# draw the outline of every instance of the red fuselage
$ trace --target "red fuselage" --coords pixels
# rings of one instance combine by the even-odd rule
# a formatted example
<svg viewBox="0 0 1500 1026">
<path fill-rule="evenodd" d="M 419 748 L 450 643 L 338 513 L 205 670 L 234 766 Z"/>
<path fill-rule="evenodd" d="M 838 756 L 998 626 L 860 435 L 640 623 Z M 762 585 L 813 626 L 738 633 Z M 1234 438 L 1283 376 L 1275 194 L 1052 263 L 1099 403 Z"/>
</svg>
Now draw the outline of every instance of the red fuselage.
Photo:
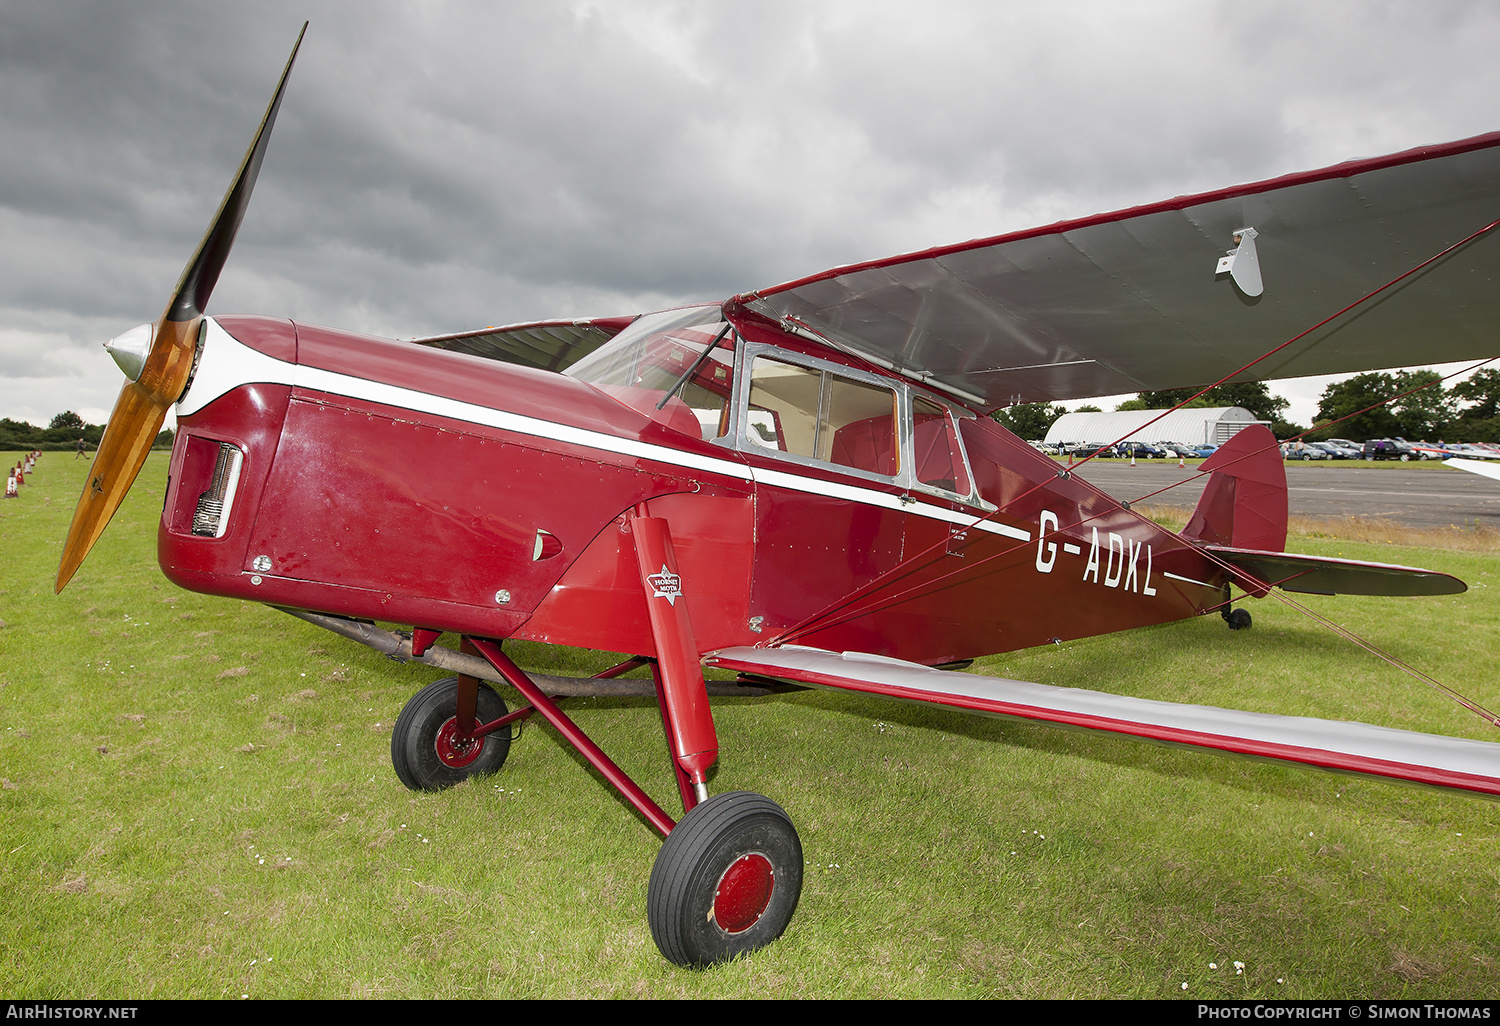
<svg viewBox="0 0 1500 1026">
<path fill-rule="evenodd" d="M 977 496 L 999 510 L 901 480 L 783 459 L 778 452 L 696 432 L 691 418 L 641 411 L 583 380 L 447 351 L 267 318 L 226 317 L 211 321 L 200 368 L 182 403 L 159 539 L 159 561 L 170 580 L 192 590 L 329 613 L 503 639 L 511 637 L 644 655 L 654 649 L 628 522 L 637 506 L 668 521 L 699 651 L 778 641 L 938 663 L 1198 615 L 1223 601 L 1223 573 L 1197 549 L 1076 478 L 1059 479 L 1059 466 L 983 416 L 954 418 Z M 210 490 L 225 443 L 241 454 L 218 536 L 193 532 L 202 494 Z M 745 324 L 740 339 L 833 364 L 849 362 L 762 325 Z M 924 391 L 892 375 L 891 388 Z"/>
</svg>

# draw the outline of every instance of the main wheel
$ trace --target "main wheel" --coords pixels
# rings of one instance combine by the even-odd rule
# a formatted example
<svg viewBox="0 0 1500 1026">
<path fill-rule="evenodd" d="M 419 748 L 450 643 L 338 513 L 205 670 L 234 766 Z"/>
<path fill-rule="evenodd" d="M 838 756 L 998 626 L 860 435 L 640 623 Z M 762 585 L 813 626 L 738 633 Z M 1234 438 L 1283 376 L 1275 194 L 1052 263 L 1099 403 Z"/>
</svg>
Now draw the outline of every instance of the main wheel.
<svg viewBox="0 0 1500 1026">
<path fill-rule="evenodd" d="M 1239 609 L 1227 610 L 1222 614 L 1230 630 L 1239 630 L 1248 629 L 1252 624 L 1252 616 L 1248 610 L 1239 607 Z"/>
<path fill-rule="evenodd" d="M 456 785 L 471 776 L 489 775 L 499 771 L 507 757 L 510 743 L 508 730 L 464 742 L 458 737 L 456 716 L 458 684 L 456 676 L 437 680 L 420 691 L 404 706 L 395 724 L 391 745 L 392 763 L 398 777 L 410 790 L 437 791 Z M 476 725 L 489 722 L 506 715 L 507 708 L 500 696 L 484 682 L 479 683 L 476 707 Z"/>
<path fill-rule="evenodd" d="M 800 899 L 803 859 L 799 838 L 787 814 L 772 800 L 751 792 L 731 792 L 717 796 L 693 808 L 668 835 L 653 867 L 648 888 L 648 919 L 654 940 L 664 957 L 678 965 L 698 967 L 723 962 L 777 940 L 788 924 Z"/>
</svg>

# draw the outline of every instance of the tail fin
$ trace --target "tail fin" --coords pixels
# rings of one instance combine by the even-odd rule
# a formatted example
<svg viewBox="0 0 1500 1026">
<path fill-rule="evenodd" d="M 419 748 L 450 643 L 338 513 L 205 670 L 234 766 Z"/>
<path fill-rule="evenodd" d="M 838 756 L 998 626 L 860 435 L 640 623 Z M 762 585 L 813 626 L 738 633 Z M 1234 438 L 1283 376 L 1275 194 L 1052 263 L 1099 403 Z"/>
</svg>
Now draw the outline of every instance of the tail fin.
<svg viewBox="0 0 1500 1026">
<path fill-rule="evenodd" d="M 1286 474 L 1276 439 L 1269 429 L 1257 423 L 1239 431 L 1202 464 L 1199 470 L 1212 472 L 1197 507 L 1181 536 L 1202 544 L 1274 552 L 1285 551 L 1288 514 Z"/>
</svg>

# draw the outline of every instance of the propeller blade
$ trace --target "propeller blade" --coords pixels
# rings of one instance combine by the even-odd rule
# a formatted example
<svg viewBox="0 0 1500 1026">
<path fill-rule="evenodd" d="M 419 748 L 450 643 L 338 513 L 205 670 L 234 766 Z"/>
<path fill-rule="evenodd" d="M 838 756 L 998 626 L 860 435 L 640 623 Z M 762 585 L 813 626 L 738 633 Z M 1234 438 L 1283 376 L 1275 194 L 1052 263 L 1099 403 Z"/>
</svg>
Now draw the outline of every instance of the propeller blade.
<svg viewBox="0 0 1500 1026">
<path fill-rule="evenodd" d="M 308 28 L 305 20 L 294 45 L 271 102 L 240 167 L 219 205 L 219 210 L 177 282 L 177 291 L 166 307 L 165 321 L 188 321 L 202 314 L 217 282 L 242 221 L 263 162 L 281 104 L 282 93 L 287 92 L 287 79 Z"/>
<path fill-rule="evenodd" d="M 181 397 L 189 382 L 204 311 L 228 256 L 254 186 L 294 61 L 308 25 L 304 23 L 261 124 L 212 222 L 180 277 L 173 297 L 156 326 L 138 378 L 125 384 L 112 412 L 71 523 L 56 581 L 57 593 L 65 587 L 104 530 L 136 478 L 165 419 L 167 409 Z"/>
<path fill-rule="evenodd" d="M 120 393 L 90 470 L 88 480 L 75 511 L 63 551 L 55 588 L 59 593 L 70 580 L 122 502 L 149 454 L 152 443 L 161 429 L 169 403 L 156 400 L 138 383 L 128 381 Z"/>
<path fill-rule="evenodd" d="M 228 256 L 246 209 L 262 163 L 287 82 L 307 27 L 305 21 L 257 132 L 211 224 L 184 270 L 164 316 L 166 320 L 189 320 L 202 314 Z"/>
</svg>

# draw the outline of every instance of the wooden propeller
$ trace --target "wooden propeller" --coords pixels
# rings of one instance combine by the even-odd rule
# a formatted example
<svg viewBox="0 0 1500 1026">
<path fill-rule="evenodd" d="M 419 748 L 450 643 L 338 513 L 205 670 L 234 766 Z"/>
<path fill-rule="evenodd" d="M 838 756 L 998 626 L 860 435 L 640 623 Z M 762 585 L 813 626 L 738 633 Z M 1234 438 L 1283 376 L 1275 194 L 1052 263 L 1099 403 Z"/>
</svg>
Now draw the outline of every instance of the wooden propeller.
<svg viewBox="0 0 1500 1026">
<path fill-rule="evenodd" d="M 190 380 L 205 309 L 229 253 L 252 192 L 295 58 L 306 30 L 304 23 L 261 124 L 209 227 L 183 271 L 170 302 L 152 329 L 143 365 L 134 380 L 127 381 L 114 406 L 79 501 L 65 543 L 56 582 L 56 592 L 65 588 L 123 501 L 138 474 L 165 419 L 167 409 L 182 396 Z"/>
</svg>

